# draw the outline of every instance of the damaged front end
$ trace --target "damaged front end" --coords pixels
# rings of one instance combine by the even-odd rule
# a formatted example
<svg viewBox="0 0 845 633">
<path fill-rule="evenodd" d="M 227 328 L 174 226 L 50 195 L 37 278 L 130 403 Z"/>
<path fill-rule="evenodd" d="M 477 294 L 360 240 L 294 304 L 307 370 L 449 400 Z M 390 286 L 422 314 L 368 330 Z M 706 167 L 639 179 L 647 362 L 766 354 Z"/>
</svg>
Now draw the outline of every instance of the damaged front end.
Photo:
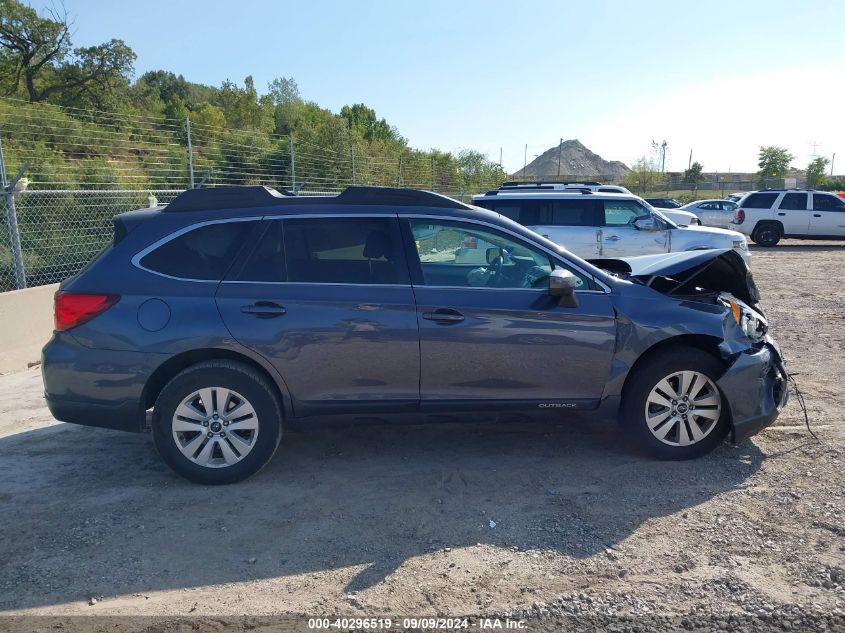
<svg viewBox="0 0 845 633">
<path fill-rule="evenodd" d="M 732 423 L 732 443 L 739 443 L 773 423 L 788 401 L 788 376 L 779 347 L 768 333 L 768 324 L 759 303 L 759 293 L 750 271 L 740 256 L 731 250 L 707 250 L 618 259 L 590 260 L 593 264 L 619 277 L 650 288 L 677 300 L 678 311 L 671 310 L 677 334 L 702 334 L 718 341 L 718 349 L 726 367 L 722 376 L 716 381 L 727 403 Z M 693 311 L 681 308 L 701 306 Z M 643 322 L 640 317 L 628 322 Z"/>
</svg>

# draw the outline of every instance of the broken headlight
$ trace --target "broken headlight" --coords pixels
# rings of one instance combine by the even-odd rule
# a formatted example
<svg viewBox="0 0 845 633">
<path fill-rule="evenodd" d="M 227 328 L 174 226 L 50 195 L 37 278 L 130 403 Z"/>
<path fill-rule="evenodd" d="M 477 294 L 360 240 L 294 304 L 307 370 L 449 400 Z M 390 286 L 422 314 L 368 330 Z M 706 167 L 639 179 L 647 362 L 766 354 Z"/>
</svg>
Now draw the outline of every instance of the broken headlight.
<svg viewBox="0 0 845 633">
<path fill-rule="evenodd" d="M 766 319 L 759 313 L 751 308 L 745 303 L 724 292 L 720 297 L 721 303 L 730 310 L 733 319 L 747 337 L 753 341 L 757 342 L 762 340 L 765 336 L 768 329 L 768 325 Z"/>
</svg>

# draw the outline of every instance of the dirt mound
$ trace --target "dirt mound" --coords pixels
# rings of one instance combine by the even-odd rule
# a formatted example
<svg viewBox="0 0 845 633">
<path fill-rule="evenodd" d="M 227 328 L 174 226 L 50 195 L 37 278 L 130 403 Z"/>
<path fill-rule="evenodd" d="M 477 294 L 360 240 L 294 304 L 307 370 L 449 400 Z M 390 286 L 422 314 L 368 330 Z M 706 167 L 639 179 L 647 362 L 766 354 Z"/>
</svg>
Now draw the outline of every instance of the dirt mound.
<svg viewBox="0 0 845 633">
<path fill-rule="evenodd" d="M 524 171 L 524 177 L 529 179 L 557 177 L 558 174 L 569 177 L 588 177 L 605 181 L 619 181 L 631 170 L 621 161 L 607 161 L 587 148 L 579 140 L 565 140 L 561 146 L 555 145 L 527 165 Z M 519 170 L 509 177 L 519 179 L 523 177 L 523 170 Z M 558 159 L 560 155 L 560 169 L 558 169 Z"/>
</svg>

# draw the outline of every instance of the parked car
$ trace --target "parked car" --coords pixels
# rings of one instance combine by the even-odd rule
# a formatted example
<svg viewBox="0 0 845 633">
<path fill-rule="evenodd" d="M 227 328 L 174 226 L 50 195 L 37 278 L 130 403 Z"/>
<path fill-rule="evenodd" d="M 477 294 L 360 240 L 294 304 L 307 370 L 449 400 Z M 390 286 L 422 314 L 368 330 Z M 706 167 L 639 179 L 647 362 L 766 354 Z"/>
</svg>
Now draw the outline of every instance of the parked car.
<svg viewBox="0 0 845 633">
<path fill-rule="evenodd" d="M 659 209 L 677 209 L 681 207 L 681 203 L 674 199 L 670 198 L 645 198 L 644 200 L 648 203 L 653 207 Z"/>
<path fill-rule="evenodd" d="M 590 411 L 598 417 L 618 417 L 636 444 L 658 458 L 685 459 L 706 454 L 728 435 L 736 443 L 772 423 L 787 400 L 786 373 L 776 342 L 769 336 L 753 278 L 737 252 L 729 249 L 602 261 L 597 267 L 503 216 L 429 192 L 353 187 L 333 197 L 295 197 L 258 186 L 187 190 L 167 206 L 121 214 L 114 219 L 114 240 L 84 270 L 61 284 L 55 298 L 55 332 L 43 351 L 43 378 L 48 406 L 57 420 L 138 432 L 147 429 L 147 411 L 155 444 L 164 461 L 186 478 L 208 484 L 232 483 L 256 472 L 272 458 L 286 427 L 314 423 L 330 413 L 356 417 L 469 415 L 479 411 Z M 456 255 L 469 238 L 489 244 L 484 265 L 460 263 Z"/>
<path fill-rule="evenodd" d="M 811 190 L 785 189 L 768 189 L 749 193 L 740 200 L 735 214 L 734 225 L 736 229 L 749 236 L 756 244 L 766 247 L 775 246 L 783 237 L 803 239 L 845 239 L 845 200 L 833 193 Z"/>
<path fill-rule="evenodd" d="M 640 198 L 631 194 L 593 193 L 589 191 L 527 190 L 523 188 L 504 185 L 498 189 L 473 197 L 474 204 L 492 210 L 520 223 L 583 258 L 606 257 L 622 257 L 713 248 L 732 248 L 750 265 L 751 261 L 746 238 L 738 232 L 716 228 L 696 226 L 679 226 L 666 217 L 660 210 L 655 210 Z"/>
<path fill-rule="evenodd" d="M 738 207 L 738 203 L 727 200 L 717 199 L 707 199 L 692 202 L 684 205 L 681 209 L 695 214 L 700 220 L 703 225 L 724 228 L 731 228 L 735 216 L 735 212 Z"/>
</svg>

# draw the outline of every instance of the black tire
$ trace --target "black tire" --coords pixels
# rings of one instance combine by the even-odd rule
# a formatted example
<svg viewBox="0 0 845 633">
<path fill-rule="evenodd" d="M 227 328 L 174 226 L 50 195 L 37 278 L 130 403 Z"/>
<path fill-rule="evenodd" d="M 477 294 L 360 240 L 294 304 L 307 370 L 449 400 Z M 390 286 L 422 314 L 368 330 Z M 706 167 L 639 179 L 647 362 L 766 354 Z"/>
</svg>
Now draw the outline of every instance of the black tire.
<svg viewBox="0 0 845 633">
<path fill-rule="evenodd" d="M 178 474 L 196 483 L 216 485 L 234 483 L 255 474 L 269 462 L 279 445 L 282 431 L 282 416 L 280 402 L 275 390 L 265 377 L 247 365 L 235 361 L 217 360 L 202 362 L 187 368 L 174 377 L 162 390 L 154 406 L 152 427 L 154 442 L 161 457 Z M 172 428 L 175 411 L 185 399 L 198 390 L 212 387 L 225 388 L 243 396 L 253 408 L 257 419 L 257 429 L 252 448 L 235 463 L 218 467 L 203 466 L 191 460 L 180 450 Z M 187 437 L 196 438 L 206 433 L 201 431 Z M 234 447 L 229 431 L 228 447 Z M 219 436 L 215 441 L 222 442 L 224 438 Z M 212 452 L 221 450 L 213 447 Z"/>
<path fill-rule="evenodd" d="M 767 222 L 756 225 L 751 237 L 755 244 L 764 247 L 775 247 L 783 236 L 783 230 L 781 225 L 775 222 Z"/>
<path fill-rule="evenodd" d="M 730 424 L 727 404 L 715 385 L 724 370 L 721 362 L 708 353 L 694 347 L 680 346 L 672 349 L 654 353 L 637 366 L 625 387 L 621 410 L 621 420 L 629 436 L 640 449 L 655 458 L 667 460 L 683 460 L 696 458 L 711 452 L 727 435 Z M 711 381 L 721 402 L 721 415 L 704 437 L 697 442 L 685 446 L 671 445 L 657 438 L 650 429 L 646 421 L 646 407 L 648 397 L 659 382 L 668 376 L 681 371 L 693 371 L 704 375 Z M 686 433 L 690 435 L 689 426 L 693 421 L 686 425 Z M 700 419 L 689 413 L 691 420 Z"/>
</svg>

